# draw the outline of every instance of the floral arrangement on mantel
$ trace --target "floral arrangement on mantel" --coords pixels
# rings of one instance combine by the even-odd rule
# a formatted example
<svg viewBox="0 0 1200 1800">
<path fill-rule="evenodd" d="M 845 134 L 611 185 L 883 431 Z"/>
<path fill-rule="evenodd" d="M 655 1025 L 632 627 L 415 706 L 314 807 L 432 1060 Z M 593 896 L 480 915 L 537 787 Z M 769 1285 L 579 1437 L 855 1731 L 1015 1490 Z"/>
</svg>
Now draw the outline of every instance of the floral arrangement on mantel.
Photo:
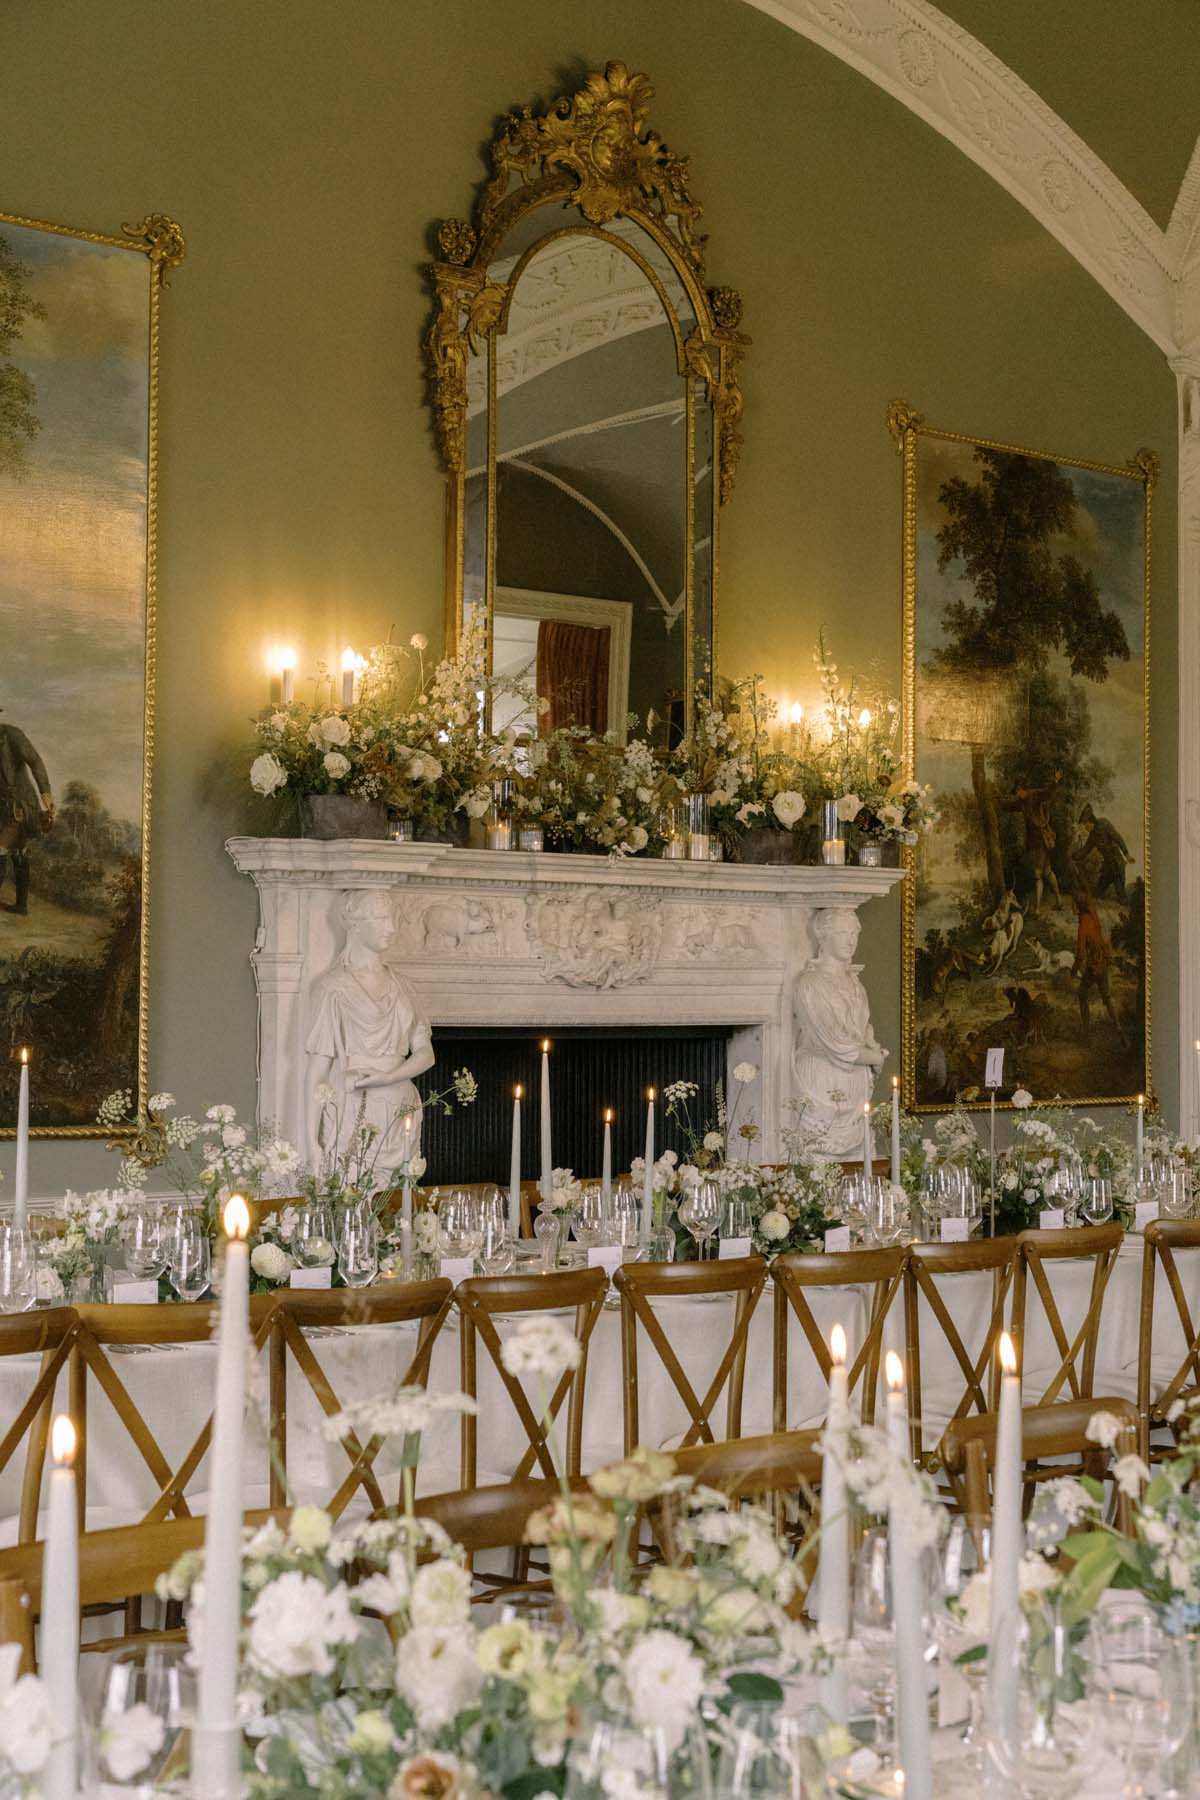
<svg viewBox="0 0 1200 1800">
<path fill-rule="evenodd" d="M 823 699 L 807 721 L 782 728 L 758 674 L 726 686 L 718 703 L 697 693 L 691 735 L 673 747 L 658 743 L 659 723 L 651 714 L 642 736 L 632 715 L 624 741 L 568 726 L 534 737 L 484 731 L 485 702 L 516 693 L 524 709 L 543 714 L 548 708 L 520 683 L 486 676 L 483 616 L 474 614 L 454 655 L 426 668 L 427 639 L 415 633 L 407 648 L 389 644 L 371 653 L 349 706 L 339 700 L 335 678 L 320 670 L 311 700 L 266 709 L 256 721 L 250 783 L 259 795 L 302 802 L 314 796 L 341 795 L 385 807 L 394 818 L 411 821 L 416 836 L 464 840 L 471 820 L 485 817 L 500 782 L 515 823 L 541 827 L 550 848 L 629 855 L 657 855 L 669 837 L 671 806 L 689 794 L 708 798 L 712 827 L 733 857 L 752 833 L 786 833 L 797 861 L 815 847 L 814 832 L 822 801 L 833 800 L 853 839 L 913 843 L 937 821 L 930 790 L 904 778 L 899 749 L 899 703 L 858 679 L 843 684 L 820 636 L 815 655 Z"/>
<path fill-rule="evenodd" d="M 729 1500 L 678 1475 L 671 1455 L 646 1449 L 589 1475 L 585 1492 L 567 1485 L 526 1523 L 526 1541 L 546 1550 L 555 1607 L 544 1614 L 493 1621 L 471 1608 L 472 1578 L 462 1552 L 436 1523 L 415 1516 L 413 1493 L 421 1440 L 440 1417 L 474 1407 L 468 1397 L 405 1388 L 356 1405 L 324 1423 L 330 1442 L 379 1440 L 378 1468 L 399 1471 L 400 1503 L 384 1516 L 350 1525 L 309 1504 L 244 1536 L 238 1709 L 248 1746 L 242 1775 L 249 1800 L 524 1800 L 571 1791 L 601 1800 L 711 1790 L 712 1763 L 733 1740 L 729 1712 L 738 1700 L 781 1710 L 787 1685 L 827 1673 L 831 1655 L 820 1633 L 800 1619 L 801 1575 L 813 1536 L 797 1549 L 780 1538 L 768 1511 Z M 917 1543 L 935 1543 L 942 1518 L 929 1481 L 894 1455 L 882 1433 L 861 1427 L 832 1442 L 855 1500 L 873 1514 L 904 1521 Z M 53 1735 L 43 1685 L 34 1677 L 15 1683 L 15 1665 L 0 1664 L 0 1775 L 36 1776 Z M 524 1320 L 504 1343 L 503 1362 L 543 1413 L 561 1375 L 578 1364 L 582 1346 L 560 1320 L 543 1316 Z M 173 1755 L 160 1719 L 138 1707 L 100 1719 L 96 1750 L 111 1772 L 152 1779 Z M 800 1774 L 816 1793 L 852 1751 L 850 1738 L 811 1706 Z M 189 1636 L 202 1630 L 203 1554 L 185 1553 L 156 1583 L 160 1597 L 187 1606 Z M 661 1564 L 635 1566 L 639 1517 L 648 1506 L 668 1513 L 674 1550 Z M 596 1729 L 611 1727 L 606 1766 L 594 1767 Z M 644 1766 L 638 1759 L 661 1748 L 668 1767 Z"/>
</svg>

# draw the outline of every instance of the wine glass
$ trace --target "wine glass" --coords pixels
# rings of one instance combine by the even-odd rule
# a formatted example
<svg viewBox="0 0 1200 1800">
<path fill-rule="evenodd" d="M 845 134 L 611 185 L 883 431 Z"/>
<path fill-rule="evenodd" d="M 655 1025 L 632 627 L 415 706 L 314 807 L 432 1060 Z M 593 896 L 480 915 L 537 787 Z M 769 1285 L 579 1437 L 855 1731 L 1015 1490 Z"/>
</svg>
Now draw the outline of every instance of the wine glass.
<svg viewBox="0 0 1200 1800">
<path fill-rule="evenodd" d="M 975 1656 L 963 1663 L 959 1659 L 988 1645 L 990 1629 L 990 1521 L 986 1518 L 961 1515 L 952 1518 L 938 1557 L 939 1592 L 934 1624 L 944 1688 L 949 1664 L 955 1666 L 965 1685 L 967 1710 L 959 1740 L 964 1768 L 977 1775 L 981 1772 L 983 1758 L 981 1711 L 986 1674 L 986 1658 Z"/>
<path fill-rule="evenodd" d="M 134 1206 L 127 1219 L 123 1236 L 126 1265 L 131 1275 L 139 1279 L 157 1278 L 166 1268 L 168 1259 L 162 1210 L 157 1203 L 147 1201 Z"/>
<path fill-rule="evenodd" d="M 1081 1202 L 1082 1215 L 1090 1225 L 1099 1225 L 1111 1218 L 1113 1209 L 1112 1184 L 1108 1177 L 1090 1176 L 1084 1179 Z"/>
<path fill-rule="evenodd" d="M 889 1246 L 899 1241 L 903 1234 L 907 1223 L 907 1208 L 905 1200 L 888 1182 L 881 1182 L 871 1196 L 864 1227 L 864 1241 L 881 1246 Z"/>
<path fill-rule="evenodd" d="M 1143 1602 L 1108 1603 L 1094 1614 L 1090 1630 L 1087 1685 L 1093 1716 L 1108 1750 L 1122 1764 L 1124 1795 L 1133 1797 L 1164 1790 L 1153 1783 L 1180 1748 L 1191 1722 L 1194 1702 L 1194 1683 L 1189 1645 L 1167 1634 L 1159 1620 Z"/>
<path fill-rule="evenodd" d="M 714 1792 L 738 1800 L 804 1800 L 806 1770 L 811 1773 L 811 1753 L 806 1754 L 807 1720 L 784 1714 L 776 1702 L 739 1702 L 731 1708 L 727 1723 L 721 1726 L 721 1742 Z"/>
<path fill-rule="evenodd" d="M 687 1192 L 679 1208 L 679 1218 L 696 1240 L 699 1260 L 704 1260 L 708 1253 L 708 1241 L 718 1229 L 722 1207 L 719 1186 L 713 1181 L 701 1181 Z"/>
<path fill-rule="evenodd" d="M 608 1722 L 597 1722 L 585 1741 L 578 1737 L 569 1755 L 563 1800 L 606 1800 L 615 1793 L 636 1796 L 638 1800 L 667 1800 L 669 1789 L 669 1758 L 662 1730 Z"/>
<path fill-rule="evenodd" d="M 851 1663 L 864 1687 L 876 1721 L 875 1747 L 885 1758 L 891 1755 L 894 1735 L 896 1653 L 892 1601 L 891 1542 L 888 1527 L 874 1527 L 865 1532 L 853 1569 Z M 938 1609 L 937 1599 L 941 1579 L 935 1552 L 929 1548 L 918 1553 L 926 1643 L 932 1644 L 932 1623 Z"/>
<path fill-rule="evenodd" d="M 1160 1207 L 1166 1216 L 1172 1218 L 1183 1218 L 1191 1215 L 1193 1204 L 1190 1173 L 1186 1165 L 1177 1161 L 1172 1161 L 1160 1189 Z"/>
<path fill-rule="evenodd" d="M 209 1288 L 211 1276 L 211 1248 L 209 1236 L 199 1215 L 191 1211 L 182 1217 L 171 1244 L 170 1281 L 180 1301 L 195 1301 Z"/>
<path fill-rule="evenodd" d="M 313 1203 L 301 1207 L 298 1211 L 290 1248 L 296 1262 L 301 1266 L 311 1268 L 329 1267 L 334 1262 L 336 1253 L 333 1241 L 334 1231 L 330 1208 L 320 1203 Z"/>
<path fill-rule="evenodd" d="M 348 1209 L 348 1216 L 342 1221 L 338 1253 L 338 1264 L 345 1286 L 352 1288 L 365 1287 L 373 1281 L 378 1271 L 379 1258 L 377 1224 L 369 1207 Z"/>
<path fill-rule="evenodd" d="M 37 1254 L 35 1237 L 29 1228 L 7 1219 L 0 1228 L 0 1312 L 22 1312 L 33 1308 L 37 1298 Z"/>
<path fill-rule="evenodd" d="M 605 1205 L 603 1189 L 599 1183 L 589 1182 L 583 1185 L 578 1209 L 574 1216 L 574 1235 L 577 1242 L 586 1249 L 600 1245 L 604 1241 L 605 1219 Z"/>
<path fill-rule="evenodd" d="M 189 1739 L 196 1715 L 196 1672 L 189 1664 L 186 1645 L 151 1644 L 112 1655 L 104 1671 L 86 1739 L 84 1755 L 84 1792 L 118 1800 L 162 1800 L 162 1796 L 183 1793 L 184 1784 L 179 1775 L 190 1763 Z"/>
</svg>

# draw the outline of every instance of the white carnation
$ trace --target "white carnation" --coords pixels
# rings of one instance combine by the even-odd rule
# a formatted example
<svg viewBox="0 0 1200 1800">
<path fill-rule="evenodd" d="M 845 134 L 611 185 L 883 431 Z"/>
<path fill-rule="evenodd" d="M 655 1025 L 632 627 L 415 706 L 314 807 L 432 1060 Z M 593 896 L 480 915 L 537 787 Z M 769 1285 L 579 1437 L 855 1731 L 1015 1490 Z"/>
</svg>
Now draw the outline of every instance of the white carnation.
<svg viewBox="0 0 1200 1800">
<path fill-rule="evenodd" d="M 428 1732 L 442 1729 L 477 1700 L 484 1681 L 475 1652 L 475 1637 L 462 1627 L 416 1625 L 399 1640 L 396 1649 L 396 1690 L 412 1709 L 419 1729 Z"/>
<path fill-rule="evenodd" d="M 1023 1109 L 1029 1108 L 1033 1103 L 1033 1098 L 1030 1092 L 1022 1088 L 1017 1088 L 1012 1095 L 1012 1104 L 1014 1108 Z"/>
<path fill-rule="evenodd" d="M 1091 1416 L 1085 1434 L 1087 1440 L 1106 1448 L 1112 1448 L 1123 1428 L 1123 1422 L 1115 1415 L 1110 1412 L 1101 1410 Z"/>
<path fill-rule="evenodd" d="M 409 637 L 410 647 L 422 653 L 428 646 L 428 640 L 425 634 L 418 632 Z"/>
<path fill-rule="evenodd" d="M 270 1679 L 289 1679 L 313 1675 L 327 1676 L 334 1670 L 332 1648 L 355 1641 L 361 1628 L 350 1610 L 348 1590 L 340 1583 L 329 1591 L 317 1578 L 292 1570 L 281 1575 L 260 1592 L 250 1610 L 246 1656 L 252 1667 Z"/>
<path fill-rule="evenodd" d="M 323 765 L 326 771 L 332 779 L 341 779 L 349 772 L 351 765 L 349 759 L 339 751 L 328 751 L 323 758 Z"/>
<path fill-rule="evenodd" d="M 166 1734 L 163 1719 L 143 1702 L 138 1702 L 123 1712 L 106 1712 L 102 1719 L 99 1737 L 104 1762 L 115 1781 L 125 1783 L 145 1769 L 153 1757 L 161 1750 Z"/>
<path fill-rule="evenodd" d="M 251 1254 L 251 1267 L 253 1272 L 265 1280 L 278 1284 L 287 1280 L 293 1265 L 290 1256 L 277 1244 L 265 1242 L 255 1247 Z"/>
<path fill-rule="evenodd" d="M 629 1692 L 633 1720 L 645 1729 L 662 1729 L 670 1753 L 678 1749 L 690 1724 L 694 1721 L 704 1685 L 703 1664 L 687 1642 L 674 1633 L 662 1630 L 650 1630 L 637 1641 L 625 1661 L 623 1674 Z"/>
<path fill-rule="evenodd" d="M 704 1134 L 703 1145 L 704 1150 L 711 1153 L 719 1152 L 723 1146 L 723 1138 L 721 1133 L 717 1131 L 711 1131 Z"/>
<path fill-rule="evenodd" d="M 412 1585 L 411 1612 L 413 1625 L 448 1627 L 465 1623 L 469 1615 L 472 1581 L 470 1573 L 459 1564 L 441 1560 L 426 1565 L 418 1571 Z"/>
</svg>

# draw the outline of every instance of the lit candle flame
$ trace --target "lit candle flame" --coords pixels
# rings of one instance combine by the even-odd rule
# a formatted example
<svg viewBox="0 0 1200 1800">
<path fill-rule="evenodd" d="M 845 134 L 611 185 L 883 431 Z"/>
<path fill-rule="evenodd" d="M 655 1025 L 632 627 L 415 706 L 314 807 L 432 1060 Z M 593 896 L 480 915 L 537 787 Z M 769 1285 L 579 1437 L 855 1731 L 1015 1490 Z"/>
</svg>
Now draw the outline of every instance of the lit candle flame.
<svg viewBox="0 0 1200 1800">
<path fill-rule="evenodd" d="M 518 1083 L 514 1088 L 514 1099 L 520 1101 L 523 1095 L 523 1085 Z"/>
<path fill-rule="evenodd" d="M 869 1118 L 872 1110 L 870 1102 L 865 1102 L 863 1108 L 864 1118 Z"/>
<path fill-rule="evenodd" d="M 289 647 L 279 651 L 278 664 L 280 672 L 294 672 L 297 666 L 297 653 L 294 648 Z"/>
<path fill-rule="evenodd" d="M 1002 1369 L 1005 1374 L 1015 1374 L 1017 1369 L 1017 1357 L 1013 1340 L 1007 1331 L 1001 1331 L 998 1342 L 998 1353 Z"/>
<path fill-rule="evenodd" d="M 835 1323 L 831 1329 L 830 1338 L 830 1351 L 833 1362 L 837 1365 L 844 1365 L 847 1354 L 847 1341 L 845 1331 L 840 1323 Z"/>
<path fill-rule="evenodd" d="M 799 702 L 792 702 L 789 711 L 789 720 L 792 725 L 798 725 L 803 721 L 804 709 L 803 704 Z"/>
<path fill-rule="evenodd" d="M 352 647 L 347 646 L 342 655 L 341 666 L 343 673 L 348 673 L 356 671 L 358 664 L 357 656 Z"/>
<path fill-rule="evenodd" d="M 885 1356 L 885 1379 L 889 1391 L 896 1392 L 902 1391 L 904 1387 L 904 1368 L 903 1363 L 898 1353 L 890 1349 Z"/>
<path fill-rule="evenodd" d="M 412 1126 L 412 1120 L 411 1115 L 406 1114 L 404 1120 L 404 1127 L 406 1136 L 411 1134 Z"/>
<path fill-rule="evenodd" d="M 541 1047 L 543 1055 L 545 1055 L 549 1053 L 551 1046 L 551 1041 L 547 1038 L 542 1041 Z"/>
<path fill-rule="evenodd" d="M 23 1046 L 20 1051 L 20 1062 L 24 1065 L 28 1065 L 29 1061 L 29 1049 Z"/>
<path fill-rule="evenodd" d="M 650 1087 L 647 1091 L 647 1097 L 650 1104 L 654 1103 L 656 1096 L 656 1091 L 654 1087 Z"/>
<path fill-rule="evenodd" d="M 1139 1108 L 1143 1108 L 1145 1104 L 1145 1095 L 1140 1093 L 1137 1097 L 1137 1104 Z"/>
<path fill-rule="evenodd" d="M 893 1075 L 891 1079 L 893 1089 L 898 1089 L 900 1083 L 900 1079 L 898 1075 Z"/>
<path fill-rule="evenodd" d="M 250 1219 L 249 1209 L 245 1199 L 239 1194 L 233 1194 L 225 1205 L 223 1216 L 223 1226 L 226 1237 L 231 1240 L 243 1240 L 249 1235 Z"/>
<path fill-rule="evenodd" d="M 54 1418 L 51 1433 L 51 1451 L 54 1464 L 59 1467 L 70 1466 L 74 1460 L 76 1449 L 76 1430 L 69 1416 L 62 1414 Z"/>
<path fill-rule="evenodd" d="M 858 719 L 858 723 L 861 728 L 865 729 L 869 727 L 872 719 L 872 715 L 869 709 L 865 708 L 860 713 Z"/>
</svg>

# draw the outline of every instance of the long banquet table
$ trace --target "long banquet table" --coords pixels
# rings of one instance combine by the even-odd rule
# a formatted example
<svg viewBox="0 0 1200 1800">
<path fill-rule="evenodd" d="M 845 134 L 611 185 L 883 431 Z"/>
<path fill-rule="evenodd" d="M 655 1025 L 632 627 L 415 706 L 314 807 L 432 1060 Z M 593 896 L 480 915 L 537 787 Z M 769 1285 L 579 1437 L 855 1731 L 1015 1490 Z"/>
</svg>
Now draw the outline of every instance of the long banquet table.
<svg viewBox="0 0 1200 1800">
<path fill-rule="evenodd" d="M 181 1461 L 211 1411 L 216 1346 L 202 1342 L 114 1354 L 113 1365 L 171 1465 Z M 95 1381 L 88 1392 L 88 1521 L 92 1528 L 130 1522 L 152 1503 L 159 1489 Z M 371 1325 L 318 1334 L 311 1345 L 342 1404 L 387 1392 L 401 1380 L 415 1345 L 416 1325 Z M 1135 1394 L 1142 1254 L 1141 1240 L 1132 1236 L 1121 1246 L 1106 1293 L 1094 1386 L 1096 1395 Z M 583 1470 L 617 1459 L 622 1453 L 622 1377 L 619 1311 L 606 1307 L 597 1323 L 589 1350 L 583 1436 Z M 294 1500 L 324 1500 L 348 1467 L 342 1449 L 324 1439 L 317 1400 L 293 1366 L 289 1366 L 288 1416 L 289 1480 Z M 695 1390 L 703 1395 L 728 1341 L 734 1303 L 720 1296 L 660 1302 L 656 1310 Z M 478 1481 L 482 1484 L 511 1476 L 528 1442 L 497 1372 L 479 1355 Z M 773 1423 L 773 1293 L 769 1282 L 749 1327 L 742 1430 L 746 1434 L 769 1431 Z M 642 1442 L 669 1446 L 688 1428 L 689 1412 L 644 1334 L 639 1348 Z M 961 1376 L 928 1312 L 921 1321 L 925 1440 L 932 1444 L 962 1391 Z M 824 1415 L 825 1389 L 795 1318 L 790 1319 L 788 1428 L 817 1426 Z M 458 1420 L 444 1414 L 422 1447 L 421 1492 L 459 1487 Z M 854 1349 L 867 1328 L 869 1288 L 811 1289 L 810 1304 L 824 1334 L 840 1320 Z M 247 1506 L 265 1504 L 268 1465 L 265 1428 L 266 1371 L 262 1364 L 253 1379 L 247 1467 Z M 967 1344 L 981 1341 L 990 1313 L 990 1276 L 959 1276 L 949 1289 L 949 1308 Z M 1048 1327 L 1032 1296 L 1025 1340 L 1026 1396 L 1035 1401 L 1059 1360 Z M 1092 1264 L 1067 1262 L 1052 1266 L 1052 1288 L 1069 1333 L 1087 1309 Z M 37 1375 L 35 1357 L 0 1357 L 0 1420 L 13 1418 Z M 429 1386 L 437 1392 L 460 1387 L 458 1318 L 452 1311 L 434 1349 Z M 0 1475 L 0 1543 L 13 1541 L 22 1476 L 19 1456 Z M 1169 1375 L 1183 1353 L 1180 1329 L 1159 1298 L 1155 1360 Z M 1180 1261 L 1193 1308 L 1200 1297 L 1199 1253 Z M 192 1510 L 204 1510 L 208 1462 L 204 1462 L 187 1490 Z M 886 1342 L 903 1353 L 903 1312 L 898 1303 L 891 1312 Z M 723 1400 L 712 1415 L 718 1433 L 724 1425 Z M 501 1337 L 517 1321 L 498 1320 Z M 538 1393 L 526 1384 L 536 1411 Z"/>
</svg>

